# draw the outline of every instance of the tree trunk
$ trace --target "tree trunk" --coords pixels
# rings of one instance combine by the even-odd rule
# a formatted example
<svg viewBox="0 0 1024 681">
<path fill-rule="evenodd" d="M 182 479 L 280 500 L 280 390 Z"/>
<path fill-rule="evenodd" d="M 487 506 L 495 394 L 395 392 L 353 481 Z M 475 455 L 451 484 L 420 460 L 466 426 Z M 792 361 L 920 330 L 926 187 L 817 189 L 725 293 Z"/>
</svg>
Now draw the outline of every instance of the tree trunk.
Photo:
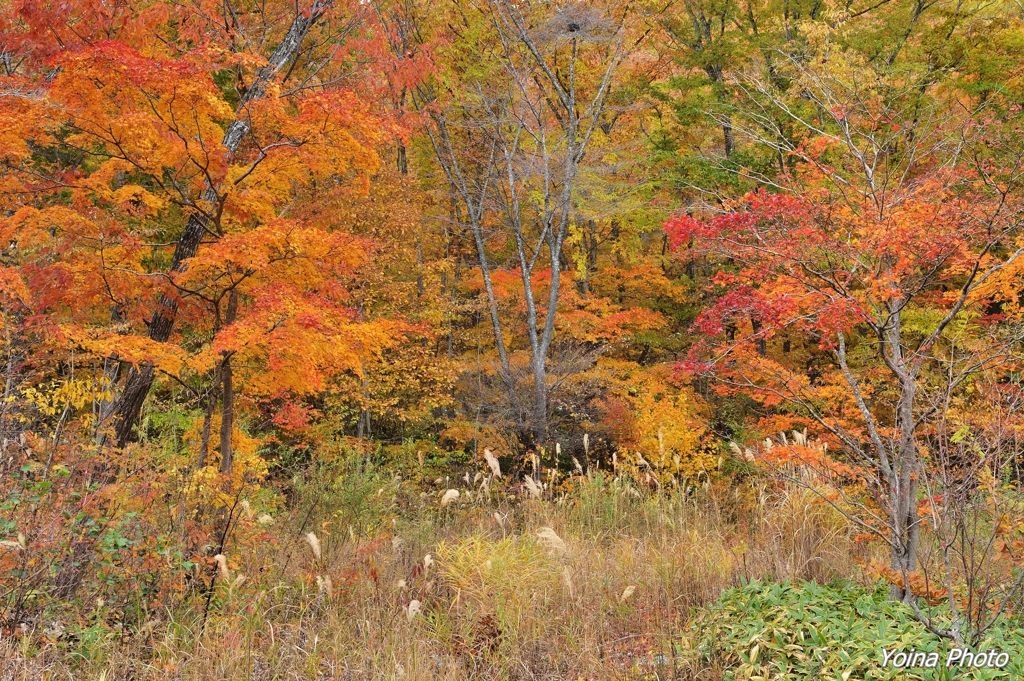
<svg viewBox="0 0 1024 681">
<path fill-rule="evenodd" d="M 112 394 L 120 376 L 122 367 L 122 363 L 115 353 L 104 359 L 103 372 L 103 382 L 104 390 L 109 390 L 111 394 L 108 398 L 100 400 L 96 405 L 96 422 L 94 434 L 94 440 L 98 443 L 102 443 L 103 436 L 102 431 L 104 427 L 114 410 L 115 402 Z M 120 306 L 114 305 L 111 309 L 111 323 L 120 327 L 124 320 Z M 119 327 L 118 333 L 125 333 Z"/>
<path fill-rule="evenodd" d="M 585 264 L 582 281 L 580 287 L 581 293 L 585 295 L 589 294 L 591 290 L 590 283 L 590 276 L 597 268 L 598 245 L 596 225 L 595 221 L 591 219 L 587 221 L 587 228 L 583 231 L 582 238 L 582 248 L 584 252 Z"/>
<path fill-rule="evenodd" d="M 758 354 L 763 357 L 766 355 L 766 339 L 762 334 L 763 328 L 762 324 L 757 318 L 751 318 L 752 327 L 752 331 L 755 337 L 755 345 Z"/>
<path fill-rule="evenodd" d="M 917 370 L 906 363 L 901 342 L 901 301 L 890 302 L 890 316 L 885 328 L 882 351 L 888 354 L 887 360 L 898 382 L 900 393 L 896 411 L 896 425 L 899 438 L 897 445 L 896 460 L 890 476 L 890 506 L 893 534 L 891 568 L 904 578 L 916 569 L 919 534 L 917 503 L 919 463 L 914 432 L 914 409 L 916 393 Z M 891 588 L 891 598 L 909 603 L 914 597 L 909 588 L 901 588 L 895 585 Z"/>
<path fill-rule="evenodd" d="M 894 475 L 896 484 L 891 491 L 891 503 L 893 514 L 894 545 L 892 549 L 892 569 L 901 575 L 908 575 L 916 570 L 919 538 L 919 520 L 917 510 L 917 498 L 919 487 L 919 463 L 916 446 L 912 434 L 912 410 L 916 384 L 909 377 L 901 387 L 901 395 L 899 409 L 903 432 L 900 441 L 896 468 Z M 910 589 L 902 589 L 894 585 L 892 589 L 892 599 L 908 602 L 914 598 Z"/>
<path fill-rule="evenodd" d="M 728 97 L 725 90 L 724 79 L 724 69 L 722 64 L 713 64 L 705 67 L 705 70 L 712 82 L 718 101 L 723 107 L 728 105 Z M 734 135 L 731 117 L 728 113 L 724 113 L 721 119 L 721 124 L 723 135 L 724 155 L 726 159 L 730 158 L 734 149 Z M 708 39 L 710 43 L 710 37 Z"/>
<path fill-rule="evenodd" d="M 548 395 L 546 379 L 545 357 L 537 355 L 533 358 L 534 390 L 533 434 L 535 445 L 540 446 L 546 439 L 548 427 Z"/>
<path fill-rule="evenodd" d="M 216 404 L 216 393 L 219 382 L 219 373 L 215 371 L 210 391 L 207 397 L 205 406 L 200 449 L 197 461 L 197 469 L 202 469 L 206 464 L 206 459 L 209 452 L 210 435 L 213 412 Z"/>
<path fill-rule="evenodd" d="M 329 1 L 315 0 L 308 13 L 300 12 L 295 18 L 285 36 L 270 57 L 267 64 L 258 70 L 252 84 L 239 103 L 234 120 L 225 133 L 222 143 L 230 155 L 234 154 L 242 140 L 250 129 L 248 118 L 244 116 L 248 104 L 261 98 L 273 77 L 296 53 L 310 28 L 320 20 L 330 5 Z M 113 408 L 117 446 L 124 446 L 130 438 L 135 423 L 154 380 L 154 367 L 149 364 L 143 364 L 130 370 L 124 389 Z M 176 245 L 169 273 L 173 275 L 184 270 L 187 260 L 195 256 L 202 238 L 209 230 L 209 218 L 207 214 L 195 212 L 190 215 L 185 228 Z M 164 293 L 152 316 L 149 326 L 149 337 L 158 342 L 166 342 L 170 337 L 176 317 L 178 304 L 176 297 Z M 206 187 L 201 201 L 212 207 L 218 205 L 220 198 L 215 187 Z"/>
<path fill-rule="evenodd" d="M 221 367 L 222 417 L 220 434 L 221 464 L 220 471 L 225 474 L 231 474 L 233 458 L 232 444 L 234 405 L 233 376 L 231 363 L 232 351 L 224 351 Z M 236 319 L 239 300 L 237 290 L 232 290 L 229 295 L 225 319 L 225 326 L 232 324 Z"/>
<path fill-rule="evenodd" d="M 407 151 L 404 144 L 399 144 L 397 154 L 397 166 L 400 174 L 405 175 L 408 173 L 408 168 Z"/>
<path fill-rule="evenodd" d="M 361 439 L 365 438 L 370 439 L 372 435 L 371 422 L 371 414 L 368 406 L 360 411 L 357 424 L 357 438 Z M 370 399 L 368 378 L 364 372 L 362 383 L 364 400 L 368 403 Z"/>
<path fill-rule="evenodd" d="M 234 399 L 232 370 L 230 353 L 226 353 L 221 366 L 222 396 L 222 417 L 220 431 L 221 464 L 220 469 L 221 473 L 230 474 L 232 469 L 233 459 L 232 444 Z"/>
</svg>

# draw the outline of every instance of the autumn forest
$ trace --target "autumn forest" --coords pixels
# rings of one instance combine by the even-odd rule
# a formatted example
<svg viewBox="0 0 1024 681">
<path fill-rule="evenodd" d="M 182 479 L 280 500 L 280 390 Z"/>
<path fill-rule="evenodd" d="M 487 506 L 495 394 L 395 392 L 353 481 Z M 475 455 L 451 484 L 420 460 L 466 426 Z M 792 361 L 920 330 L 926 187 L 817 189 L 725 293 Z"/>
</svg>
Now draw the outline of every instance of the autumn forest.
<svg viewBox="0 0 1024 681">
<path fill-rule="evenodd" d="M 1024 676 L 1024 188 L 1024 5 L 1007 0 L 58 0 L 0 0 L 0 676 L 6 679 L 1010 679 Z M 986 666 L 898 668 L 896 652 L 952 650 L 993 651 Z"/>
</svg>

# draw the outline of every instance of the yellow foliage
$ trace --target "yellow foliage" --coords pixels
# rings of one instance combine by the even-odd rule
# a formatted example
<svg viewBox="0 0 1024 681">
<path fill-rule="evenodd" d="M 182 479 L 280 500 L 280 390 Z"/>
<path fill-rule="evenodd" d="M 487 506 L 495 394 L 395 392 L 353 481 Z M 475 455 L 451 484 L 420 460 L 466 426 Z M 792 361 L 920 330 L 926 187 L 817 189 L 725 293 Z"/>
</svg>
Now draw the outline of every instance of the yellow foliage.
<svg viewBox="0 0 1024 681">
<path fill-rule="evenodd" d="M 633 365 L 622 364 L 615 373 L 621 378 L 605 402 L 605 426 L 610 437 L 627 458 L 633 458 L 640 464 L 645 461 L 653 471 L 664 477 L 674 475 L 688 479 L 715 468 L 716 460 L 712 452 L 701 449 L 702 438 L 707 430 L 705 423 L 705 409 L 700 399 L 688 387 L 671 384 L 666 368 L 643 369 Z"/>
<path fill-rule="evenodd" d="M 46 416 L 56 416 L 66 408 L 79 410 L 95 401 L 104 401 L 112 398 L 111 387 L 105 382 L 95 381 L 90 378 L 78 379 L 71 378 L 61 381 L 56 381 L 43 388 L 29 387 L 24 388 L 21 392 L 22 397 L 40 412 Z"/>
<path fill-rule="evenodd" d="M 266 462 L 258 452 L 265 439 L 250 436 L 236 425 L 232 432 L 232 460 L 231 485 L 226 489 L 238 491 L 244 483 L 250 491 L 255 489 L 254 485 L 266 475 L 268 468 Z M 215 412 L 211 417 L 208 456 L 205 467 L 197 471 L 194 480 L 200 493 L 210 496 L 213 504 L 219 506 L 231 505 L 234 501 L 234 496 L 224 491 L 222 476 L 219 472 L 221 415 Z M 194 421 L 191 429 L 184 433 L 183 439 L 192 451 L 198 452 L 201 448 L 203 425 L 203 416 Z"/>
</svg>

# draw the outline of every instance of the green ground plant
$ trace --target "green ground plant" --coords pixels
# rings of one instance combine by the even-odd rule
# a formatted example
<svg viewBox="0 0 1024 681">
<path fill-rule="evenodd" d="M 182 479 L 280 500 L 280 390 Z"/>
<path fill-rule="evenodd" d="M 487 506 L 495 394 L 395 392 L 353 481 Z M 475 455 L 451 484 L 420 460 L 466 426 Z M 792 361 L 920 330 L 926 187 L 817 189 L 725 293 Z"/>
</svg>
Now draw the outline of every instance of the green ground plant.
<svg viewBox="0 0 1024 681">
<path fill-rule="evenodd" d="M 936 681 L 954 679 L 1018 679 L 1024 675 L 1024 666 L 1019 653 L 1024 647 L 1024 634 L 1018 619 L 1008 619 L 991 628 L 974 652 L 1003 651 L 1009 653 L 1009 664 L 1003 669 L 977 669 L 946 665 L 953 643 L 930 632 L 907 605 L 890 601 L 887 585 L 880 583 L 866 586 L 843 580 L 826 585 L 806 581 L 776 583 L 753 581 L 725 592 L 723 596 L 700 613 L 692 622 L 678 649 L 689 678 L 746 681 L 776 679 L 839 679 Z M 939 663 L 935 668 L 905 669 L 883 664 L 883 651 L 938 653 Z"/>
</svg>

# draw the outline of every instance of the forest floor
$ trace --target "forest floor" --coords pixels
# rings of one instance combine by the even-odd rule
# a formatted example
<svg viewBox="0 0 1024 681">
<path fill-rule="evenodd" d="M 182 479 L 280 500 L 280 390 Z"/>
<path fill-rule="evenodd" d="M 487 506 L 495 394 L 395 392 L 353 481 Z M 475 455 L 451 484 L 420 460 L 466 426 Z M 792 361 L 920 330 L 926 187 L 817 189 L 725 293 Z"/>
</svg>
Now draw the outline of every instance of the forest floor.
<svg viewBox="0 0 1024 681">
<path fill-rule="evenodd" d="M 717 484 L 684 492 L 651 491 L 626 476 L 576 475 L 534 494 L 521 482 L 419 478 L 418 484 L 386 470 L 360 465 L 343 471 L 323 469 L 294 486 L 287 508 L 272 519 L 247 508 L 237 513 L 238 542 L 225 544 L 223 564 L 211 569 L 212 590 L 149 614 L 141 624 L 70 627 L 56 611 L 35 625 L 35 636 L 8 637 L 0 647 L 0 678 L 9 679 L 552 679 L 665 679 L 720 678 L 719 673 L 687 667 L 677 656 L 692 614 L 744 580 L 833 579 L 856 577 L 865 549 L 854 541 L 844 519 L 808 492 L 754 482 Z M 441 505 L 447 489 L 460 489 L 459 498 Z"/>
</svg>

